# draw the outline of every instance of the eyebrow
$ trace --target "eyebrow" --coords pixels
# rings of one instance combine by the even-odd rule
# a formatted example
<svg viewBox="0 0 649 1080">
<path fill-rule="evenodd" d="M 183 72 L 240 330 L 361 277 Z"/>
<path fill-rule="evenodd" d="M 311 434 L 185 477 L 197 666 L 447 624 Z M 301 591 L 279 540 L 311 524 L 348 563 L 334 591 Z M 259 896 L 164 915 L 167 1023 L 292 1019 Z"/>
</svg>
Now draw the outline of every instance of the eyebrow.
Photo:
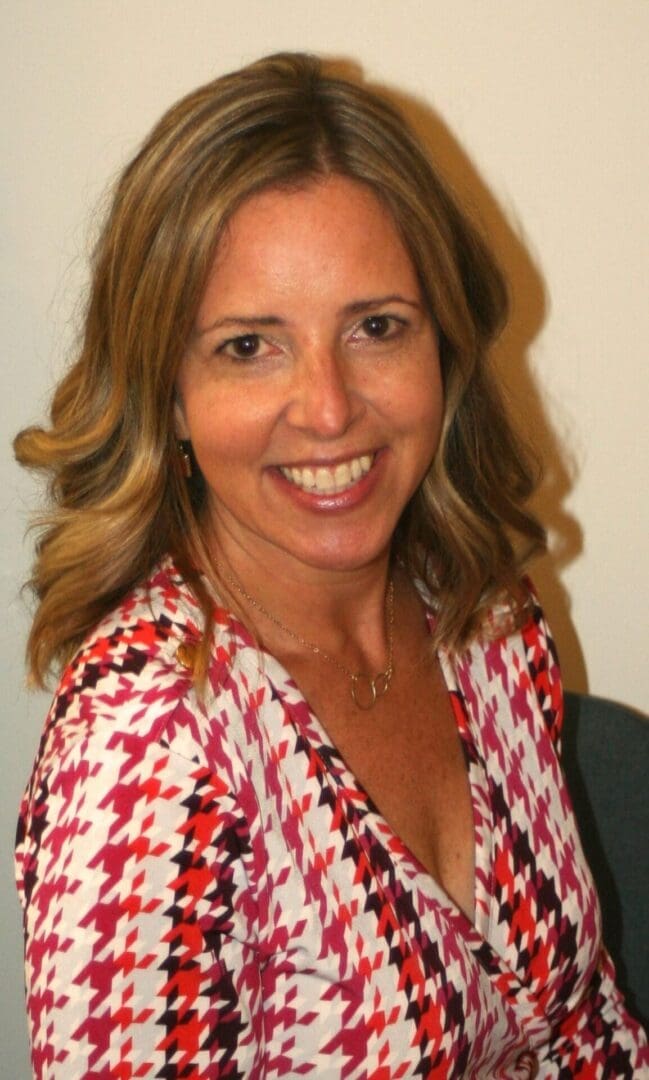
<svg viewBox="0 0 649 1080">
<path fill-rule="evenodd" d="M 233 326 L 250 327 L 251 325 L 262 326 L 270 326 L 283 325 L 285 321 L 276 316 L 265 316 L 252 314 L 250 315 L 231 315 L 225 316 L 202 328 L 196 328 L 195 335 L 199 337 L 225 326 Z"/>
<path fill-rule="evenodd" d="M 274 315 L 260 315 L 252 313 L 248 315 L 226 315 L 205 327 L 196 329 L 195 334 L 199 337 L 225 326 L 240 327 L 246 327 L 257 326 L 261 327 L 286 325 L 286 320 Z M 393 303 L 400 303 L 421 311 L 422 305 L 420 301 L 409 299 L 399 294 L 389 294 L 384 296 L 361 299 L 344 306 L 339 313 L 343 315 L 348 314 L 354 315 Z"/>
<path fill-rule="evenodd" d="M 420 300 L 411 300 L 399 294 L 388 294 L 388 295 L 359 300 L 347 305 L 343 309 L 343 313 L 356 314 L 372 308 L 384 306 L 390 303 L 400 303 L 420 310 L 422 306 Z"/>
</svg>

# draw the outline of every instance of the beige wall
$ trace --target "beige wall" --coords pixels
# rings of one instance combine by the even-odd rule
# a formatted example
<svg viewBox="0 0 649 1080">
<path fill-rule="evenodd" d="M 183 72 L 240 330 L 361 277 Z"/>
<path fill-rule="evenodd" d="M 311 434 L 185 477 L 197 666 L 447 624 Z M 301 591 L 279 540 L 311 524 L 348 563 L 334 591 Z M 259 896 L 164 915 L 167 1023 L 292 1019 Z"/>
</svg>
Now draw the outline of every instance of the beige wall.
<svg viewBox="0 0 649 1080">
<path fill-rule="evenodd" d="M 194 85 L 265 52 L 296 47 L 359 60 L 369 78 L 399 90 L 407 110 L 434 147 L 447 173 L 487 226 L 513 280 L 514 320 L 497 356 L 518 410 L 546 459 L 549 475 L 537 503 L 551 528 L 552 552 L 533 569 L 558 638 L 568 684 L 645 708 L 648 700 L 647 625 L 647 431 L 649 311 L 647 300 L 647 190 L 649 131 L 646 89 L 649 5 L 645 0 L 374 0 L 301 0 L 129 0 L 4 0 L 0 5 L 4 25 L 2 191 L 3 388 L 0 397 L 5 444 L 16 428 L 42 415 L 48 390 L 70 341 L 75 300 L 84 277 L 91 216 L 105 185 L 163 108 Z M 5 978 L 12 998 L 2 1011 L 3 1067 L 14 1080 L 28 1076 L 20 996 L 18 923 L 7 858 L 16 807 L 38 736 L 46 701 L 27 696 L 22 687 L 21 656 L 27 619 L 17 591 L 29 561 L 21 537 L 35 488 L 15 469 L 6 446 L 2 451 L 3 593 L 7 615 L 1 630 L 4 700 L 2 889 Z"/>
</svg>

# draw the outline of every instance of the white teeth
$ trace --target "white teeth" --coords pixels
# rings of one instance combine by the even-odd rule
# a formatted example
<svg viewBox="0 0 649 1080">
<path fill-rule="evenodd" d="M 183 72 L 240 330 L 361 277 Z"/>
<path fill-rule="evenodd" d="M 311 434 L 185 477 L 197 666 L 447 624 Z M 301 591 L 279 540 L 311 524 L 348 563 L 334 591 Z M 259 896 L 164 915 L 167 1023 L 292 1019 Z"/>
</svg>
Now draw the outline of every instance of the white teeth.
<svg viewBox="0 0 649 1080">
<path fill-rule="evenodd" d="M 351 480 L 351 467 L 347 464 L 339 464 L 335 470 L 335 482 L 337 487 L 350 485 Z"/>
<path fill-rule="evenodd" d="M 317 469 L 315 476 L 315 482 L 316 490 L 328 494 L 334 492 L 335 480 L 330 471 L 331 470 L 321 467 Z"/>
<path fill-rule="evenodd" d="M 280 467 L 284 476 L 295 485 L 307 491 L 316 491 L 321 494 L 338 494 L 351 486 L 370 470 L 374 459 L 374 455 L 362 455 L 347 462 L 341 463 L 331 468 L 323 466 L 314 469 L 310 467 Z"/>
</svg>

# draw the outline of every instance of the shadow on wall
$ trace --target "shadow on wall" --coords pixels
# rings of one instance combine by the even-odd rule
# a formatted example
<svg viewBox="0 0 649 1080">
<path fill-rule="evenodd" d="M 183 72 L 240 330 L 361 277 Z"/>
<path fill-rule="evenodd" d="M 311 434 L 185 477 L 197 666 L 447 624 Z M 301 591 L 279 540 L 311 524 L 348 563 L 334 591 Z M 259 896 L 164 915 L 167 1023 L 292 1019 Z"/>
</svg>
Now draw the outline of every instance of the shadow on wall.
<svg viewBox="0 0 649 1080">
<path fill-rule="evenodd" d="M 504 385 L 514 419 L 530 441 L 543 467 L 543 479 L 532 501 L 532 508 L 546 527 L 550 539 L 548 551 L 534 562 L 532 573 L 553 630 L 559 653 L 566 687 L 579 692 L 587 692 L 588 682 L 584 658 L 571 617 L 569 598 L 560 580 L 561 571 L 580 554 L 583 548 L 582 530 L 577 520 L 566 511 L 563 504 L 578 475 L 569 447 L 562 444 L 551 423 L 528 359 L 528 349 L 542 327 L 547 314 L 548 298 L 542 277 L 520 237 L 466 153 L 444 123 L 424 102 L 379 84 L 371 85 L 400 109 L 429 150 L 432 158 L 463 206 L 487 237 L 508 280 L 511 300 L 510 320 L 494 350 L 493 361 Z M 353 79 L 363 78 L 358 64 L 343 60 L 333 60 L 335 70 Z"/>
</svg>

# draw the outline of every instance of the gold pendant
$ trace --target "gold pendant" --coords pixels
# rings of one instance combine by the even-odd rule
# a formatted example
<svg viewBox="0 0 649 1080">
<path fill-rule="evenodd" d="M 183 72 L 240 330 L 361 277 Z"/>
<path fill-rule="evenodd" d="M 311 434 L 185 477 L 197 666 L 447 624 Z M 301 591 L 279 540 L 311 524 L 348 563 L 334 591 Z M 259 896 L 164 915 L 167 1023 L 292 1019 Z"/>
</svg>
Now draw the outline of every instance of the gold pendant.
<svg viewBox="0 0 649 1080">
<path fill-rule="evenodd" d="M 351 675 L 351 695 L 355 705 L 362 711 L 369 711 L 375 704 L 378 698 L 384 695 L 389 688 L 391 677 L 391 672 L 382 672 L 374 677 L 361 673 Z"/>
</svg>

